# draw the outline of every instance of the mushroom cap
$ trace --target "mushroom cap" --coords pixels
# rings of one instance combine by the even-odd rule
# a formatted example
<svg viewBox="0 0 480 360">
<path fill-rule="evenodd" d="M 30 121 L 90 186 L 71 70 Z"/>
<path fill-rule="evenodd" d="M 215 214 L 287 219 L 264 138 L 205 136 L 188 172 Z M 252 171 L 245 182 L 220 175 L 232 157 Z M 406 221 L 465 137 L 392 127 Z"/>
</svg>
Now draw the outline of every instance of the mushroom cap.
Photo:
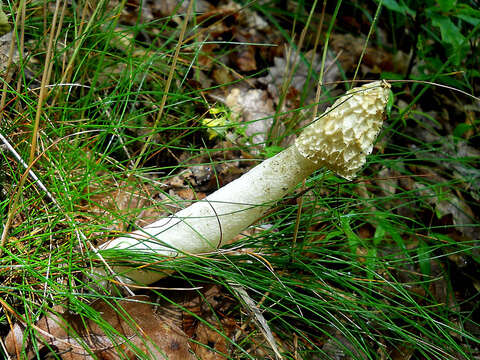
<svg viewBox="0 0 480 360">
<path fill-rule="evenodd" d="M 300 154 L 320 167 L 325 167 L 348 180 L 353 179 L 366 161 L 366 156 L 372 152 L 374 142 L 383 124 L 383 113 L 389 97 L 389 91 L 390 85 L 384 81 L 376 81 L 350 90 L 330 107 L 314 122 L 306 128 L 297 139 L 295 144 Z"/>
</svg>

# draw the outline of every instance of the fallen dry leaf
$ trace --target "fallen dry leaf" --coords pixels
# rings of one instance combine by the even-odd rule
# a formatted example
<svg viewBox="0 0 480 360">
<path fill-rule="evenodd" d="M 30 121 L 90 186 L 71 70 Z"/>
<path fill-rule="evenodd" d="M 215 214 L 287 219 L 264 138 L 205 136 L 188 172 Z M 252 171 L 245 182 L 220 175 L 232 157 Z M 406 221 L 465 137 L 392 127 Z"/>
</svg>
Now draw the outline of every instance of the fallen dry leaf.
<svg viewBox="0 0 480 360">
<path fill-rule="evenodd" d="M 220 334 L 222 330 L 221 329 L 215 330 L 210 328 L 209 326 L 202 322 L 197 325 L 196 330 L 195 342 L 191 344 L 193 350 L 199 359 L 206 360 L 221 360 L 226 358 L 229 354 L 229 350 L 227 342 L 225 338 Z"/>
<path fill-rule="evenodd" d="M 296 52 L 290 52 L 285 49 L 283 57 L 274 57 L 274 66 L 269 68 L 269 72 L 267 76 L 259 79 L 259 81 L 267 86 L 269 92 L 274 99 L 279 99 L 283 89 L 288 94 L 296 93 L 298 95 L 302 93 L 308 94 L 307 103 L 313 100 L 316 92 L 317 82 L 314 75 L 320 73 L 322 66 L 320 56 L 309 51 L 302 57 Z M 331 54 L 327 53 L 324 69 L 323 83 L 331 83 L 340 79 L 340 73 Z M 290 80 L 290 82 L 285 89 L 285 82 Z M 290 79 L 288 78 L 292 74 Z"/>
<path fill-rule="evenodd" d="M 204 360 L 216 360 L 225 359 L 230 353 L 230 348 L 228 339 L 233 333 L 236 323 L 233 318 L 223 315 L 232 305 L 231 300 L 225 296 L 221 287 L 214 285 L 206 289 L 203 294 L 183 303 L 184 307 L 206 321 L 197 321 L 188 313 L 184 311 L 182 321 L 185 332 L 191 336 L 193 340 L 190 345 L 198 358 Z M 213 312 L 217 313 L 216 316 Z"/>
<path fill-rule="evenodd" d="M 48 344 L 62 360 L 117 359 L 136 359 L 138 354 L 144 354 L 142 358 L 159 359 L 181 360 L 196 359 L 190 351 L 188 339 L 182 330 L 167 319 L 158 317 L 149 301 L 148 296 L 133 296 L 117 302 L 108 303 L 103 300 L 96 300 L 91 306 L 94 316 L 101 318 L 102 327 L 92 319 L 87 319 L 79 315 L 65 312 L 61 316 L 49 313 L 37 322 L 35 328 L 40 345 L 37 351 L 42 349 Z M 17 323 L 5 339 L 6 350 L 14 359 L 23 342 L 23 327 Z M 33 359 L 36 355 L 31 346 L 31 342 L 27 340 L 24 344 L 28 359 Z"/>
<path fill-rule="evenodd" d="M 367 46 L 362 62 L 364 72 L 370 72 L 377 73 L 383 71 L 395 72 L 404 74 L 407 69 L 409 61 L 409 56 L 401 51 L 397 51 L 395 56 L 380 47 Z M 353 71 L 357 65 L 364 48 L 365 39 L 355 36 L 349 34 L 332 34 L 330 44 L 334 52 L 338 54 L 338 59 L 342 67 L 345 72 Z"/>
<path fill-rule="evenodd" d="M 234 61 L 240 70 L 245 72 L 257 70 L 257 65 L 255 57 L 255 48 L 250 45 L 248 46 L 242 46 L 234 57 L 235 59 Z"/>
</svg>

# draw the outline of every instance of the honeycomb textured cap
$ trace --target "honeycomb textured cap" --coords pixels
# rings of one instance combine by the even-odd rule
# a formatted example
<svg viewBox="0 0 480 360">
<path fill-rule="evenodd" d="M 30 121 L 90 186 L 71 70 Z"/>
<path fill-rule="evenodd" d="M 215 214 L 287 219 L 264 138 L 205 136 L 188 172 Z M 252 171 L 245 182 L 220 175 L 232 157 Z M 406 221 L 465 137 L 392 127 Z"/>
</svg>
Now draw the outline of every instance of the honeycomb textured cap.
<svg viewBox="0 0 480 360">
<path fill-rule="evenodd" d="M 388 100 L 390 85 L 384 81 L 377 81 L 350 90 L 330 107 L 325 112 L 317 121 L 307 127 L 297 139 L 295 144 L 300 154 L 320 167 L 325 167 L 350 181 L 366 162 L 366 156 L 372 152 L 374 142 L 381 128 L 383 121 L 383 113 Z"/>
</svg>

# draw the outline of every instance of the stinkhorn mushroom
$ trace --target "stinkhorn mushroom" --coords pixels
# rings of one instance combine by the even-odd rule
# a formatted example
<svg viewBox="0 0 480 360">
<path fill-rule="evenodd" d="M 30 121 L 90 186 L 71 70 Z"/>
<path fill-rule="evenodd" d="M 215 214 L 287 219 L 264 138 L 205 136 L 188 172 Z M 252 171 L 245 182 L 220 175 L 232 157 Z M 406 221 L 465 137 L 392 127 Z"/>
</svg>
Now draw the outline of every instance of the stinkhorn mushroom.
<svg viewBox="0 0 480 360">
<path fill-rule="evenodd" d="M 389 94 L 389 83 L 376 81 L 350 90 L 340 98 L 321 116 L 312 124 L 305 128 L 293 145 L 273 157 L 262 162 L 239 178 L 216 191 L 207 197 L 178 212 L 131 233 L 103 244 L 100 249 L 118 249 L 152 253 L 164 256 L 178 256 L 184 254 L 197 254 L 211 252 L 229 241 L 263 215 L 271 206 L 317 169 L 324 167 L 347 179 L 352 179 L 365 163 L 367 155 L 371 153 L 374 141 L 382 126 L 384 109 L 387 103 Z M 122 272 L 122 276 L 127 276 L 129 282 L 150 284 L 162 278 L 165 274 L 147 269 L 131 269 L 121 266 L 113 269 Z"/>
</svg>

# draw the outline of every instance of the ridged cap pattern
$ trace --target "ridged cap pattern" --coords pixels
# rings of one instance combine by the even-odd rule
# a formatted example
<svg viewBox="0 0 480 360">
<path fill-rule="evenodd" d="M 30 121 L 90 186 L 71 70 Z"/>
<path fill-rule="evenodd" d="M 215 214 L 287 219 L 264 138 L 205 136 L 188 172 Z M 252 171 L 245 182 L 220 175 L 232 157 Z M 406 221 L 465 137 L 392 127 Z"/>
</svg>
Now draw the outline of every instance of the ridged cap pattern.
<svg viewBox="0 0 480 360">
<path fill-rule="evenodd" d="M 366 162 L 366 156 L 372 152 L 374 142 L 381 128 L 383 121 L 383 113 L 388 100 L 390 85 L 384 81 L 376 81 L 350 90 L 330 107 L 312 124 L 307 127 L 296 140 L 295 144 L 301 155 L 318 165 L 329 169 L 346 179 L 351 180 Z"/>
</svg>

